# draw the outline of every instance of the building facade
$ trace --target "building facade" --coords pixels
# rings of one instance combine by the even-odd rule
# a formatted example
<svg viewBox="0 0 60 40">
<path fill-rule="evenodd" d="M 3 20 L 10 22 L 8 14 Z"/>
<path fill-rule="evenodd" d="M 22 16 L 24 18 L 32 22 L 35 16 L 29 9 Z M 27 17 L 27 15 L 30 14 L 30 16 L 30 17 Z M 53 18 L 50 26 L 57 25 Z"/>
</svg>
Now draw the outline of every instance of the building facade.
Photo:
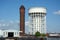
<svg viewBox="0 0 60 40">
<path fill-rule="evenodd" d="M 41 33 L 46 33 L 46 8 L 42 7 L 33 7 L 29 9 L 29 29 L 30 27 L 29 32 L 31 34 L 35 34 L 37 31 Z"/>
<path fill-rule="evenodd" d="M 21 37 L 19 33 L 22 31 L 14 30 L 0 30 L 0 37 L 5 37 L 3 38 L 8 37 Z"/>
</svg>

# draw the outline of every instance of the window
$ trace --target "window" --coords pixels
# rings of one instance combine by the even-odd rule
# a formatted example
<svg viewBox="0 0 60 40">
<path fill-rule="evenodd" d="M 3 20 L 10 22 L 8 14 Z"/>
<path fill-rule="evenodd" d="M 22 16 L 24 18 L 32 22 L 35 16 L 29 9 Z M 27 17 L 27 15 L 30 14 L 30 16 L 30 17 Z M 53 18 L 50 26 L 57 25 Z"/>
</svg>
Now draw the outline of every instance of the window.
<svg viewBox="0 0 60 40">
<path fill-rule="evenodd" d="M 18 35 L 18 32 L 17 33 Z"/>
<path fill-rule="evenodd" d="M 5 32 L 3 32 L 4 37 L 5 36 Z"/>
<path fill-rule="evenodd" d="M 7 36 L 7 31 L 6 34 Z"/>
<path fill-rule="evenodd" d="M 15 34 L 16 36 L 16 31 Z"/>
<path fill-rule="evenodd" d="M 14 33 L 12 32 L 8 32 L 8 37 L 13 37 L 14 35 Z"/>
</svg>

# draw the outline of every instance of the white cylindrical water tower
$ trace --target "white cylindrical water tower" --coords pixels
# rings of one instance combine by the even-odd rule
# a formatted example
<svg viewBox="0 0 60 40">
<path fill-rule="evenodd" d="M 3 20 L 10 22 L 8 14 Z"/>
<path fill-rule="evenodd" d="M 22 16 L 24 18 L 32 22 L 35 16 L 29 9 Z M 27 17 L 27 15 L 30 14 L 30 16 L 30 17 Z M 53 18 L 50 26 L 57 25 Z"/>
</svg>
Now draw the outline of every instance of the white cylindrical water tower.
<svg viewBox="0 0 60 40">
<path fill-rule="evenodd" d="M 37 31 L 41 33 L 46 33 L 46 8 L 44 7 L 33 7 L 29 9 L 29 33 L 34 35 Z"/>
</svg>

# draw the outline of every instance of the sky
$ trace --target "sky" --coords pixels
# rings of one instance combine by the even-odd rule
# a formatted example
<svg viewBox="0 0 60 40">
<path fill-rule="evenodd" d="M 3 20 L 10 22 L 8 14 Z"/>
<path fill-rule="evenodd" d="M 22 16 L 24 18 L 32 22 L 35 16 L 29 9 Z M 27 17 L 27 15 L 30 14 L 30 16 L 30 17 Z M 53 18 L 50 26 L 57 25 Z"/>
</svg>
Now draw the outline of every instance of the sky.
<svg viewBox="0 0 60 40">
<path fill-rule="evenodd" d="M 29 26 L 28 25 L 29 21 L 28 23 L 29 20 L 28 11 L 29 8 L 34 7 L 43 7 L 47 8 L 46 19 L 47 32 L 52 33 L 50 32 L 55 32 L 60 33 L 60 0 L 0 0 L 0 29 L 12 29 L 19 30 L 19 22 L 20 16 L 19 9 L 21 5 L 24 5 L 25 9 L 25 32 L 28 33 L 29 33 L 28 30 Z"/>
</svg>

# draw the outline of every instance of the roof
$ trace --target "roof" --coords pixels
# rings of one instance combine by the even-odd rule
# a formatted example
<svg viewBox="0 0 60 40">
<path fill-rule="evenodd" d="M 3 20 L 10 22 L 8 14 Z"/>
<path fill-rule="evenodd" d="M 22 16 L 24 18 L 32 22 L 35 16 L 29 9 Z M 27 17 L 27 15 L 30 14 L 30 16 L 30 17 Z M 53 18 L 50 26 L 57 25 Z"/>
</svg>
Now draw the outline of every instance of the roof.
<svg viewBox="0 0 60 40">
<path fill-rule="evenodd" d="M 46 13 L 46 8 L 44 7 L 33 7 L 29 9 L 29 13 Z"/>
<path fill-rule="evenodd" d="M 22 5 L 21 4 L 20 9 L 23 8 L 25 9 L 24 5 Z"/>
<path fill-rule="evenodd" d="M 0 32 L 20 32 L 22 31 L 15 30 L 11 30 L 13 29 L 9 30 L 11 29 L 7 30 L 0 30 Z"/>
</svg>

